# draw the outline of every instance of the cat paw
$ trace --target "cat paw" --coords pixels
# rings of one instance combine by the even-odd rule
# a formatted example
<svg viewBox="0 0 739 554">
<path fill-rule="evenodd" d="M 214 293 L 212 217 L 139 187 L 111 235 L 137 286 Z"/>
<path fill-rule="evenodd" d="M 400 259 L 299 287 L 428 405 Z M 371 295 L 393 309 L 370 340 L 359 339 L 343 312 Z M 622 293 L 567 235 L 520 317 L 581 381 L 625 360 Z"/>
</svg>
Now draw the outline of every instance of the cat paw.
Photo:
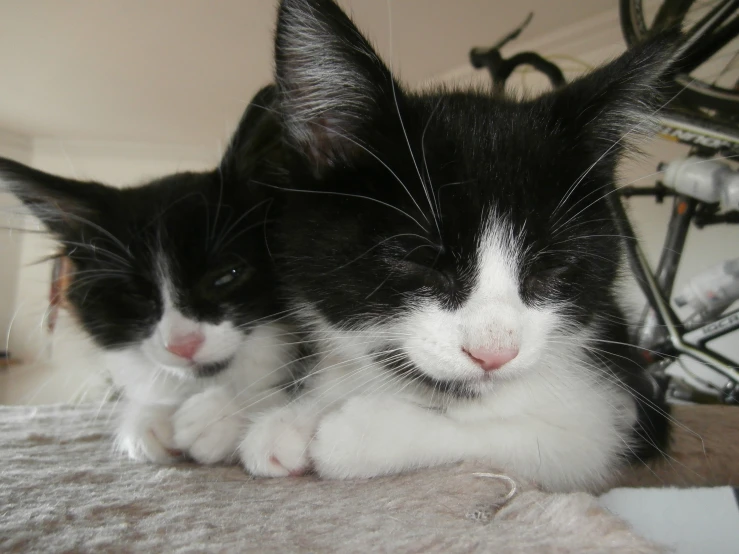
<svg viewBox="0 0 739 554">
<path fill-rule="evenodd" d="M 266 413 L 254 422 L 249 428 L 239 448 L 240 459 L 246 470 L 253 475 L 263 477 L 300 476 L 309 470 L 308 447 L 312 439 L 315 426 L 314 418 L 306 417 L 293 407 L 283 407 Z"/>
<path fill-rule="evenodd" d="M 406 440 L 401 437 L 399 429 L 405 426 L 404 413 L 414 411 L 417 407 L 390 397 L 374 396 L 359 396 L 347 400 L 339 410 L 329 414 L 320 421 L 313 440 L 310 445 L 309 456 L 316 471 L 321 477 L 333 479 L 368 478 L 395 472 L 401 470 L 407 449 Z"/>
<path fill-rule="evenodd" d="M 173 462 L 182 455 L 174 443 L 174 433 L 171 420 L 175 407 L 144 406 L 130 405 L 126 407 L 126 413 L 118 430 L 116 443 L 119 450 L 135 461 L 146 461 L 164 464 Z"/>
<path fill-rule="evenodd" d="M 233 461 L 243 431 L 244 423 L 233 395 L 221 388 L 216 387 L 192 396 L 179 407 L 171 419 L 174 430 L 174 444 L 197 462 L 205 464 Z"/>
</svg>

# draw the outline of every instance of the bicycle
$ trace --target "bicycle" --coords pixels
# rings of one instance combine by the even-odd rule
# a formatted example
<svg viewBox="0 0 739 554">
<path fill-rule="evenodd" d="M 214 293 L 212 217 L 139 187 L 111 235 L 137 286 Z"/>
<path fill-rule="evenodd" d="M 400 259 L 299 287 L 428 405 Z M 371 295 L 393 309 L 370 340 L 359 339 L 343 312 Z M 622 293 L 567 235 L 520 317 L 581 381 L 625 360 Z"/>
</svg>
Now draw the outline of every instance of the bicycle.
<svg viewBox="0 0 739 554">
<path fill-rule="evenodd" d="M 650 187 L 625 186 L 619 189 L 619 195 L 609 195 L 611 208 L 625 242 L 630 268 L 647 300 L 647 306 L 632 337 L 633 347 L 646 364 L 662 394 L 673 400 L 701 403 L 739 404 L 739 364 L 713 350 L 709 343 L 739 329 L 739 308 L 726 313 L 739 297 L 739 259 L 726 261 L 721 267 L 698 275 L 673 300 L 678 307 L 689 306 L 695 311 L 686 319 L 680 319 L 670 303 L 677 272 L 691 223 L 700 228 L 707 225 L 739 223 L 739 172 L 714 157 L 739 157 L 739 63 L 733 67 L 739 53 L 734 53 L 713 81 L 711 72 L 726 49 L 739 42 L 739 0 L 721 0 L 696 4 L 695 0 L 620 0 L 621 29 L 629 46 L 662 29 L 680 25 L 685 32 L 668 97 L 672 100 L 660 112 L 659 136 L 690 146 L 689 156 L 659 166 L 665 177 Z M 674 198 L 668 229 L 656 271 L 651 270 L 621 199 L 634 196 L 652 196 L 659 203 L 669 196 Z M 563 84 L 547 64 L 552 63 L 536 54 L 505 60 L 499 51 L 502 46 L 518 36 L 530 19 L 490 49 L 473 48 L 469 56 L 475 67 L 488 67 L 496 92 L 500 92 L 517 65 L 528 64 L 548 75 L 554 89 Z M 709 381 L 693 378 L 699 385 L 668 373 L 665 369 L 682 356 L 693 358 L 717 374 L 726 383 L 718 388 Z M 729 68 L 738 75 L 728 77 Z"/>
</svg>

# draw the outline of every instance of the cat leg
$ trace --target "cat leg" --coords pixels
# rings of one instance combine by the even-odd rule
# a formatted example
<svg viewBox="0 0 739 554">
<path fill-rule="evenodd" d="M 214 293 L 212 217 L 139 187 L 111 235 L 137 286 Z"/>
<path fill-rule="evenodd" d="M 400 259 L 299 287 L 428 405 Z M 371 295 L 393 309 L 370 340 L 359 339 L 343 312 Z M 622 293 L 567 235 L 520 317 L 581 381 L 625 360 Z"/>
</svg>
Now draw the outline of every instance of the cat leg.
<svg viewBox="0 0 739 554">
<path fill-rule="evenodd" d="M 276 477 L 301 475 L 310 469 L 310 461 L 308 455 L 308 449 L 320 417 L 325 412 L 326 406 L 306 396 L 286 406 L 279 407 L 266 412 L 257 417 L 248 429 L 239 449 L 240 459 L 246 470 L 255 476 L 268 477 Z"/>
<path fill-rule="evenodd" d="M 139 404 L 134 402 L 128 402 L 123 409 L 123 415 L 117 431 L 116 447 L 130 458 L 137 461 L 149 461 L 159 463 L 171 463 L 180 456 L 174 441 L 174 433 L 171 418 L 176 408 L 172 406 Z"/>
<path fill-rule="evenodd" d="M 532 480 L 549 489 L 558 491 L 589 488 L 601 483 L 613 469 L 617 445 L 624 445 L 613 429 L 600 429 L 601 435 L 595 433 L 600 426 L 589 424 L 587 416 L 571 421 L 549 421 L 535 417 L 524 416 L 503 420 L 458 421 L 449 416 L 395 397 L 378 395 L 351 398 L 342 407 L 321 420 L 308 450 L 317 473 L 326 478 L 365 478 L 474 459 L 490 462 L 491 469 L 502 469 Z"/>
<path fill-rule="evenodd" d="M 191 397 L 182 404 L 172 418 L 174 429 L 174 443 L 197 462 L 207 464 L 236 461 L 238 457 L 238 448 L 247 425 L 249 414 L 279 405 L 284 405 L 287 401 L 287 394 L 280 390 L 268 390 L 257 397 L 237 395 L 229 387 L 217 386 L 208 389 Z"/>
<path fill-rule="evenodd" d="M 172 417 L 174 432 L 174 442 L 178 448 L 186 452 L 191 458 L 200 463 L 209 464 L 233 461 L 245 424 L 245 418 L 241 411 L 234 394 L 230 392 L 224 387 L 213 387 L 188 398 L 178 409 Z"/>
</svg>

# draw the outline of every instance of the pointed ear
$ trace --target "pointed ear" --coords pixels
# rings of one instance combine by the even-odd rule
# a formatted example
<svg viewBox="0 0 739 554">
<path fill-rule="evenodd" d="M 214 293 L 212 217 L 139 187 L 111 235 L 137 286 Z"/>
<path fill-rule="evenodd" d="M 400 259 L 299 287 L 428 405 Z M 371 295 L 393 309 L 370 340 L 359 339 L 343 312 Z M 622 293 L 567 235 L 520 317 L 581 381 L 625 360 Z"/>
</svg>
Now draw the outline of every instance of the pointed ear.
<svg viewBox="0 0 739 554">
<path fill-rule="evenodd" d="M 669 98 L 668 91 L 671 80 L 671 69 L 675 61 L 677 48 L 681 34 L 677 31 L 669 31 L 660 34 L 632 48 L 612 62 L 575 81 L 555 94 L 555 113 L 567 113 L 576 120 L 585 140 L 594 145 L 598 155 L 622 153 L 624 146 L 634 145 L 639 138 L 653 133 L 657 126 L 656 113 Z"/>
<path fill-rule="evenodd" d="M 275 46 L 276 76 L 279 92 L 279 104 L 288 139 L 307 159 L 313 168 L 319 171 L 325 167 L 344 162 L 359 149 L 361 131 L 371 126 L 373 120 L 393 97 L 393 86 L 400 92 L 389 71 L 379 58 L 368 41 L 343 11 L 331 0 L 282 0 L 279 10 Z"/>
<path fill-rule="evenodd" d="M 111 189 L 98 183 L 78 181 L 55 176 L 29 167 L 11 160 L 0 158 L 0 181 L 4 188 L 20 199 L 47 227 L 50 231 L 59 237 L 77 236 L 88 220 L 96 218 L 104 207 Z"/>
<path fill-rule="evenodd" d="M 220 170 L 230 178 L 226 180 L 240 183 L 242 179 L 251 176 L 256 166 L 264 162 L 269 153 L 279 148 L 282 138 L 275 102 L 278 88 L 274 85 L 269 85 L 262 88 L 252 99 L 243 114 L 237 128 L 232 137 L 220 164 Z"/>
</svg>

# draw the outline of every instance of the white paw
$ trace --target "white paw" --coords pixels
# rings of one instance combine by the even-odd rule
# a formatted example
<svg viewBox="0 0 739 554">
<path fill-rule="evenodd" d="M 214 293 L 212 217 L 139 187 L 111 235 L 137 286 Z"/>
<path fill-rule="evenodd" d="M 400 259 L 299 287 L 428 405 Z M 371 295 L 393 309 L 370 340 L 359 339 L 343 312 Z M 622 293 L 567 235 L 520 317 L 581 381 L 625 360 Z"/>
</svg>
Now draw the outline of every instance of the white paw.
<svg viewBox="0 0 739 554">
<path fill-rule="evenodd" d="M 271 411 L 258 418 L 249 428 L 239 448 L 240 459 L 247 471 L 256 476 L 269 477 L 295 476 L 304 474 L 310 468 L 307 451 L 313 435 L 316 418 L 292 406 L 286 406 Z"/>
<path fill-rule="evenodd" d="M 170 463 L 176 460 L 181 454 L 177 449 L 174 442 L 171 417 L 175 409 L 174 407 L 151 406 L 130 404 L 126 407 L 124 416 L 118 430 L 116 443 L 118 448 L 130 458 L 136 461 L 149 461 L 159 463 Z"/>
<path fill-rule="evenodd" d="M 244 428 L 244 422 L 239 412 L 239 406 L 232 395 L 222 388 L 212 388 L 191 397 L 181 405 L 172 418 L 174 430 L 174 442 L 178 449 L 184 451 L 197 462 L 209 464 L 233 460 Z"/>
<path fill-rule="evenodd" d="M 321 477 L 335 479 L 358 478 L 369 478 L 402 470 L 408 456 L 409 438 L 403 436 L 402 430 L 406 425 L 405 417 L 414 415 L 420 408 L 392 397 L 378 396 L 358 396 L 347 400 L 341 408 L 321 419 L 309 449 L 309 456 L 316 471 Z"/>
</svg>

